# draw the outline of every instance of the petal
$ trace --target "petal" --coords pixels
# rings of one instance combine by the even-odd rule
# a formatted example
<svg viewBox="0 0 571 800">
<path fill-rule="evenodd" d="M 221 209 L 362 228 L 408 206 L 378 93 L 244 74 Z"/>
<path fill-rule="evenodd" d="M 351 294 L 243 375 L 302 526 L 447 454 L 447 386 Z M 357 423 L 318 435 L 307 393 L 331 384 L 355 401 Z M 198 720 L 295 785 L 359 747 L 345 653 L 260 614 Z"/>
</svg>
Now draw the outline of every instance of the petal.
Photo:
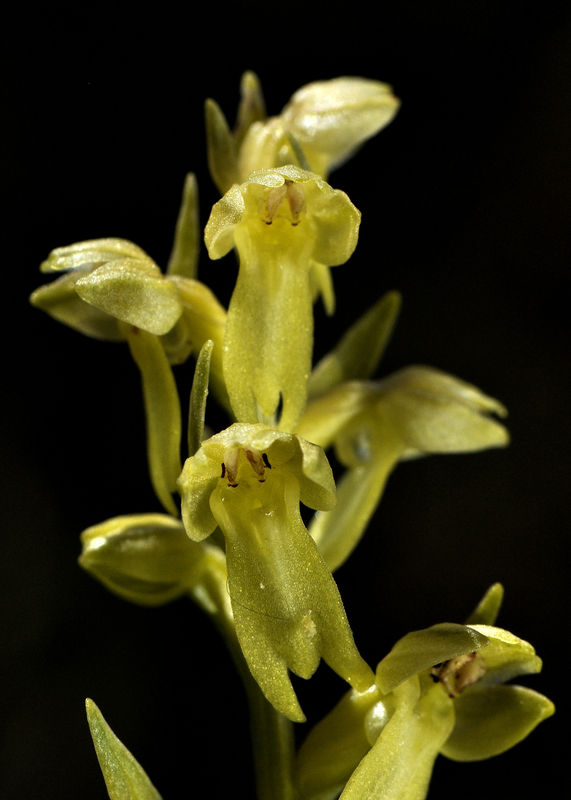
<svg viewBox="0 0 571 800">
<path fill-rule="evenodd" d="M 506 429 L 495 420 L 485 415 L 490 412 L 505 416 L 505 409 L 498 401 L 486 396 L 475 387 L 451 376 L 426 367 L 411 367 L 398 372 L 379 383 L 380 394 L 377 409 L 385 423 L 398 432 L 407 446 L 407 454 L 467 452 L 486 448 L 506 445 L 509 439 Z"/>
<path fill-rule="evenodd" d="M 101 266 L 78 280 L 75 286 L 76 292 L 86 302 L 126 323 L 156 335 L 163 335 L 173 327 L 182 313 L 182 307 L 175 286 L 161 274 L 160 270 L 151 262 L 138 261 L 131 259 L 124 259 L 110 262 Z"/>
<path fill-rule="evenodd" d="M 216 260 L 227 254 L 234 246 L 234 229 L 239 224 L 243 217 L 245 209 L 245 203 L 240 185 L 233 185 L 213 207 L 206 226 L 204 234 L 205 242 L 210 258 Z"/>
<path fill-rule="evenodd" d="M 483 655 L 486 666 L 486 673 L 479 683 L 486 684 L 504 683 L 514 677 L 526 674 L 534 674 L 540 672 L 542 667 L 542 661 L 536 654 L 532 645 L 516 636 L 510 632 L 500 628 L 479 624 L 471 624 L 469 627 L 488 638 L 489 643 Z"/>
<path fill-rule="evenodd" d="M 433 687 L 418 702 L 418 678 L 412 678 L 395 691 L 397 709 L 383 729 L 374 745 L 355 770 L 339 800 L 425 800 L 434 762 L 443 743 L 449 736 L 454 724 L 453 702 L 437 687 Z"/>
<path fill-rule="evenodd" d="M 242 76 L 240 85 L 241 95 L 234 135 L 234 140 L 236 148 L 240 148 L 245 135 L 253 123 L 265 120 L 266 116 L 265 104 L 262 90 L 260 82 L 256 74 L 251 71 L 246 71 Z"/>
<path fill-rule="evenodd" d="M 454 700 L 456 719 L 454 730 L 441 749 L 442 754 L 456 761 L 475 761 L 495 756 L 509 749 L 524 739 L 539 723 L 553 714 L 555 709 L 552 702 L 541 694 L 521 686 L 488 686 L 476 685 L 469 688 Z"/>
<path fill-rule="evenodd" d="M 298 140 L 307 153 L 309 162 L 314 170 L 323 174 L 346 160 L 359 145 L 385 127 L 393 118 L 400 106 L 389 85 L 376 81 L 354 77 L 341 77 L 336 79 L 311 83 L 303 87 L 295 93 L 281 115 L 282 123 Z"/>
<path fill-rule="evenodd" d="M 71 245 L 54 249 L 40 267 L 41 272 L 49 272 L 67 270 L 98 265 L 116 260 L 132 259 L 146 261 L 150 261 L 149 256 L 137 245 L 127 240 L 116 238 L 103 238 L 78 242 Z"/>
<path fill-rule="evenodd" d="M 146 331 L 126 327 L 129 346 L 133 357 L 141 373 L 147 428 L 147 452 L 151 481 L 156 494 L 167 511 L 177 517 L 177 509 L 170 494 L 176 490 L 176 482 L 180 472 L 181 413 L 177 389 L 173 374 L 159 339 Z"/>
<path fill-rule="evenodd" d="M 354 418 L 360 414 L 377 394 L 374 385 L 359 381 L 350 381 L 339 384 L 329 391 L 310 401 L 307 405 L 300 420 L 295 429 L 300 436 L 327 449 Z"/>
<path fill-rule="evenodd" d="M 97 756 L 106 785 L 110 800 L 161 800 L 161 797 L 142 768 L 133 756 L 112 731 L 95 703 L 89 697 L 86 701 L 86 709 L 88 721 Z"/>
<path fill-rule="evenodd" d="M 96 267 L 78 267 L 78 268 L 61 276 L 50 284 L 41 287 L 34 291 L 30 297 L 30 301 L 32 305 L 46 312 L 56 320 L 88 336 L 102 340 L 119 341 L 124 339 L 117 319 L 85 302 L 80 298 L 75 290 L 75 286 L 78 280 Z"/>
<path fill-rule="evenodd" d="M 350 327 L 333 350 L 324 357 L 316 366 L 311 375 L 309 389 L 310 397 L 316 397 L 323 394 L 342 382 L 356 380 L 365 380 L 371 378 L 378 366 L 393 330 L 401 306 L 401 295 L 397 292 L 388 292 Z"/>
<path fill-rule="evenodd" d="M 162 605 L 188 592 L 199 578 L 202 563 L 207 553 L 207 548 L 190 541 L 181 522 L 173 517 L 162 514 L 140 514 L 116 517 L 86 529 L 81 535 L 82 553 L 79 559 L 79 564 L 109 589 L 125 599 L 135 603 L 150 606 Z"/>
<path fill-rule="evenodd" d="M 377 665 L 377 684 L 383 693 L 388 693 L 412 676 L 429 669 L 435 665 L 466 653 L 470 653 L 486 647 L 488 643 L 487 636 L 471 627 L 450 623 L 443 623 L 409 633 L 397 642 L 387 656 Z"/>
</svg>

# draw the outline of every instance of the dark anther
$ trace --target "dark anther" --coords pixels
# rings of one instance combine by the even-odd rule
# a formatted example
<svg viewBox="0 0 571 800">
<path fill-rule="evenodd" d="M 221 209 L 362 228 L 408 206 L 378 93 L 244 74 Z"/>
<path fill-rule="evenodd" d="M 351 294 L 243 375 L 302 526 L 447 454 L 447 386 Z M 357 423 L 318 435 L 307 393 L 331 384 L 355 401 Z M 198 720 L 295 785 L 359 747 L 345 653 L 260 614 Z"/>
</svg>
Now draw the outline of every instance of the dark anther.
<svg viewBox="0 0 571 800">
<path fill-rule="evenodd" d="M 221 467 L 221 478 L 224 478 L 226 473 L 226 467 L 224 462 L 222 462 Z"/>
<path fill-rule="evenodd" d="M 263 461 L 266 467 L 270 469 L 271 469 L 271 464 L 270 464 L 266 453 L 263 453 L 262 456 Z"/>
</svg>

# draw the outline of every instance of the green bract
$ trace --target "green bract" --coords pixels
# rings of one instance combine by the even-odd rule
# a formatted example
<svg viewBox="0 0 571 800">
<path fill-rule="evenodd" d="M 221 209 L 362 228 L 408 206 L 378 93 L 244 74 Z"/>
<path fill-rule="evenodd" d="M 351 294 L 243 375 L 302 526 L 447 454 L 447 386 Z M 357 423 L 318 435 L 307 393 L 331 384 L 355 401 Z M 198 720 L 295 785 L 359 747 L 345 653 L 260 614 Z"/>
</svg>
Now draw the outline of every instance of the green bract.
<svg viewBox="0 0 571 800">
<path fill-rule="evenodd" d="M 93 700 L 87 698 L 86 703 L 86 709 L 89 726 L 98 759 L 105 782 L 110 800 L 162 800 L 160 795 L 138 762 L 113 732 Z"/>
<path fill-rule="evenodd" d="M 239 642 L 252 674 L 271 703 L 292 720 L 304 719 L 287 673 L 288 668 L 302 677 L 309 678 L 315 671 L 321 657 L 350 684 L 362 691 L 372 684 L 372 673 L 357 651 L 336 585 L 303 524 L 299 510 L 300 501 L 312 508 L 330 508 L 335 502 L 333 478 L 323 450 L 296 436 L 277 431 L 262 424 L 236 424 L 205 441 L 196 455 L 186 461 L 179 483 L 184 523 L 189 537 L 199 542 L 220 526 L 225 538 L 228 573 L 228 585 Z"/>
<path fill-rule="evenodd" d="M 434 761 L 439 753 L 459 761 L 478 760 L 496 755 L 518 743 L 555 709 L 547 698 L 525 687 L 501 685 L 512 677 L 541 671 L 541 661 L 530 644 L 502 629 L 483 624 L 461 625 L 447 623 L 406 634 L 377 666 L 376 688 L 362 694 L 352 691 L 313 729 L 300 751 L 297 762 L 298 781 L 306 800 L 332 800 L 346 783 L 341 800 L 422 800 L 426 795 Z M 501 586 L 495 584 L 475 610 L 490 617 L 497 609 Z"/>
<path fill-rule="evenodd" d="M 254 172 L 245 183 L 233 186 L 213 208 L 205 230 L 205 241 L 211 259 L 219 259 L 235 247 L 241 260 L 238 278 L 229 306 L 224 340 L 223 373 L 233 411 L 239 422 L 265 422 L 289 431 L 293 429 L 305 406 L 311 365 L 313 338 L 313 295 L 310 274 L 315 263 L 328 267 L 344 263 L 351 256 L 357 242 L 360 214 L 344 193 L 333 189 L 318 176 L 293 166 Z"/>
</svg>

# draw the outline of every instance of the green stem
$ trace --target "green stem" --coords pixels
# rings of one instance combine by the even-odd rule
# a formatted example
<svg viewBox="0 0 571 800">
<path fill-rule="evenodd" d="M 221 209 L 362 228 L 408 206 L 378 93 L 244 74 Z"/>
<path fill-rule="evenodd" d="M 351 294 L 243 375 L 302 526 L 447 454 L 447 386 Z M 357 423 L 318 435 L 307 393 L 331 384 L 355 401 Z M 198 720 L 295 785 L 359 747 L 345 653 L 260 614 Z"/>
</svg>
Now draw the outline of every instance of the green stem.
<svg viewBox="0 0 571 800">
<path fill-rule="evenodd" d="M 258 800 L 300 800 L 293 781 L 294 741 L 293 724 L 269 703 L 253 678 L 243 656 L 236 634 L 231 605 L 227 589 L 227 576 L 225 558 L 222 553 L 213 553 L 200 585 L 190 593 L 200 607 L 208 613 L 224 638 L 245 688 L 250 712 L 250 725 Z"/>
</svg>

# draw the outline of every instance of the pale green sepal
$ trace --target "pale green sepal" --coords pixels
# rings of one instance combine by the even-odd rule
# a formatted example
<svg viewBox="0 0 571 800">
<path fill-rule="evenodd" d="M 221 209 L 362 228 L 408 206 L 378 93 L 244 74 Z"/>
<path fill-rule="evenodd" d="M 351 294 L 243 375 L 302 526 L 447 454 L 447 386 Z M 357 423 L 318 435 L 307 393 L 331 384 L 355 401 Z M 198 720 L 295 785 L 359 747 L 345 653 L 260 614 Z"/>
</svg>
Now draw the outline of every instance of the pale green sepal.
<svg viewBox="0 0 571 800">
<path fill-rule="evenodd" d="M 210 258 L 214 260 L 221 258 L 231 251 L 234 246 L 234 229 L 241 221 L 246 209 L 242 188 L 236 184 L 231 187 L 213 207 L 205 228 L 204 235 L 205 242 Z"/>
<path fill-rule="evenodd" d="M 212 340 L 207 340 L 201 348 L 196 364 L 190 397 L 188 431 L 188 449 L 189 455 L 194 455 L 199 448 L 204 434 L 205 415 L 210 369 L 210 363 L 214 344 Z"/>
<path fill-rule="evenodd" d="M 469 688 L 454 700 L 456 723 L 453 731 L 441 749 L 442 754 L 455 761 L 472 761 L 484 759 L 500 754 L 522 741 L 539 723 L 553 714 L 555 710 L 553 703 L 546 697 L 528 688 L 516 685 L 504 686 L 488 686 L 476 685 Z"/>
<path fill-rule="evenodd" d="M 504 417 L 507 412 L 497 400 L 487 396 L 474 386 L 433 368 L 421 366 L 412 366 L 395 373 L 378 384 L 380 392 L 377 408 L 384 422 L 398 432 L 407 447 L 406 455 L 413 456 L 425 453 L 448 453 L 467 452 L 492 447 L 504 446 L 510 441 L 506 428 L 488 415 L 492 413 Z"/>
<path fill-rule="evenodd" d="M 238 152 L 245 135 L 252 124 L 266 119 L 266 109 L 262 90 L 260 82 L 256 74 L 251 71 L 247 71 L 242 75 L 240 87 L 241 96 L 233 138 L 236 150 Z"/>
<path fill-rule="evenodd" d="M 313 727 L 299 750 L 296 761 L 296 781 L 304 800 L 332 800 L 337 797 L 358 764 L 369 750 L 371 745 L 365 733 L 365 718 L 376 708 L 378 717 L 383 716 L 379 709 L 383 705 L 378 688 L 374 686 L 362 693 L 351 690 L 345 694 L 336 706 L 318 723 Z M 385 710 L 385 725 L 390 713 Z"/>
<path fill-rule="evenodd" d="M 213 492 L 210 501 L 213 514 L 225 536 L 228 567 L 228 583 L 240 645 L 253 675 L 265 695 L 275 708 L 294 721 L 300 721 L 302 716 L 287 673 L 288 668 L 306 680 L 314 674 L 321 657 L 343 678 L 362 691 L 373 683 L 373 674 L 357 652 L 337 587 L 299 515 L 299 485 L 293 474 L 271 467 L 263 484 L 235 487 L 222 485 Z"/>
<path fill-rule="evenodd" d="M 481 624 L 490 625 L 494 625 L 503 601 L 504 589 L 501 583 L 494 583 L 487 591 L 481 600 L 468 617 L 465 624 L 470 625 Z"/>
<path fill-rule="evenodd" d="M 40 266 L 41 272 L 49 272 L 67 270 L 98 265 L 116 260 L 132 259 L 136 260 L 149 261 L 149 256 L 139 247 L 130 241 L 118 238 L 101 238 L 103 239 L 86 240 L 52 250 L 48 257 Z"/>
<path fill-rule="evenodd" d="M 313 369 L 309 384 L 309 397 L 314 398 L 323 394 L 342 382 L 359 379 L 364 380 L 371 378 L 378 366 L 390 338 L 400 310 L 401 296 L 398 292 L 393 291 L 386 294 L 374 305 L 354 324 L 348 329 L 333 351 L 326 355 Z"/>
<path fill-rule="evenodd" d="M 220 193 L 223 194 L 239 179 L 235 146 L 233 137 L 225 117 L 217 103 L 213 99 L 208 99 L 205 104 L 205 112 L 208 166 L 212 178 Z"/>
<path fill-rule="evenodd" d="M 341 433 L 367 406 L 378 395 L 374 384 L 360 381 L 351 381 L 340 384 L 324 394 L 311 400 L 307 405 L 295 429 L 296 433 L 306 439 L 319 445 L 325 449 L 329 448 Z"/>
<path fill-rule="evenodd" d="M 355 77 L 341 77 L 335 79 L 311 83 L 298 90 L 292 97 L 280 116 L 281 123 L 300 143 L 306 153 L 313 170 L 323 175 L 349 158 L 359 145 L 385 127 L 394 117 L 400 104 L 388 85 L 377 81 Z"/>
<path fill-rule="evenodd" d="M 180 520 L 163 514 L 148 513 L 115 517 L 87 529 L 81 534 L 82 552 L 79 558 L 80 565 L 113 592 L 131 602 L 148 606 L 159 606 L 187 593 L 198 582 L 206 554 L 212 548 L 192 542 L 187 535 Z"/>
<path fill-rule="evenodd" d="M 388 447 L 380 451 L 366 466 L 355 467 L 346 471 L 337 484 L 337 503 L 331 511 L 317 511 L 309 527 L 309 531 L 326 563 L 332 572 L 339 568 L 347 559 L 359 542 L 380 500 L 389 475 L 399 459 L 402 452 L 402 447 Z"/>
<path fill-rule="evenodd" d="M 147 452 L 151 481 L 156 494 L 166 510 L 174 516 L 178 516 L 177 509 L 171 495 L 176 489 L 176 482 L 181 470 L 180 453 L 181 427 L 181 417 L 180 404 L 174 377 L 160 340 L 154 335 L 130 326 L 124 326 L 132 355 L 141 373 L 147 428 Z"/>
<path fill-rule="evenodd" d="M 376 681 L 382 692 L 388 693 L 412 676 L 457 656 L 479 650 L 486 647 L 489 641 L 487 635 L 470 627 L 453 623 L 442 623 L 424 629 L 408 633 L 396 643 L 390 652 L 377 666 Z"/>
<path fill-rule="evenodd" d="M 106 263 L 80 278 L 75 285 L 76 292 L 86 302 L 126 323 L 156 335 L 164 335 L 175 325 L 182 313 L 182 306 L 175 287 L 150 260 L 142 261 L 131 259 L 123 259 Z"/>
<path fill-rule="evenodd" d="M 382 730 L 374 745 L 355 770 L 339 800 L 425 800 L 435 760 L 442 745 L 449 736 L 454 724 L 454 711 L 452 702 L 439 687 L 433 687 L 419 699 L 419 680 L 414 676 L 394 691 L 396 710 Z"/>
<path fill-rule="evenodd" d="M 87 717 L 97 756 L 106 785 L 110 800 L 162 800 L 160 795 L 142 768 L 130 752 L 117 737 L 110 728 L 96 704 L 89 697 L 86 701 Z"/>
<path fill-rule="evenodd" d="M 470 628 L 488 639 L 488 645 L 482 655 L 486 666 L 486 673 L 480 680 L 480 684 L 490 684 L 503 683 L 514 677 L 526 674 L 534 674 L 540 672 L 542 667 L 542 661 L 531 644 L 506 630 L 488 625 L 474 624 Z"/>
<path fill-rule="evenodd" d="M 93 266 L 77 268 L 62 275 L 50 284 L 40 287 L 31 294 L 30 301 L 32 305 L 44 311 L 56 320 L 90 337 L 110 341 L 119 341 L 124 338 L 117 319 L 86 303 L 81 299 L 75 290 L 75 286 L 78 280 L 96 268 Z"/>
<path fill-rule="evenodd" d="M 186 175 L 183 191 L 182 201 L 176 225 L 173 246 L 167 268 L 167 275 L 178 275 L 191 279 L 196 278 L 199 257 L 200 235 L 198 200 L 198 191 L 196 177 L 192 172 Z"/>
</svg>

